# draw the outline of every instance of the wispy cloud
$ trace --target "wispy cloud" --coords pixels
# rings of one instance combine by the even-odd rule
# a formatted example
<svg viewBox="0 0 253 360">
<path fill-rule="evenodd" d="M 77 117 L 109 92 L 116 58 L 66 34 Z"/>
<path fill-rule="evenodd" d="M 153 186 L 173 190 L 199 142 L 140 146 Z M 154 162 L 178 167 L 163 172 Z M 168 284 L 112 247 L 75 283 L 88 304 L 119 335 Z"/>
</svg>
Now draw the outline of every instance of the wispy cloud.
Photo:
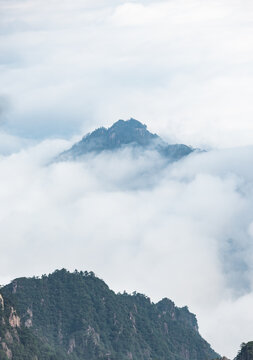
<svg viewBox="0 0 253 360">
<path fill-rule="evenodd" d="M 65 135 L 87 131 L 102 124 L 109 124 L 116 119 L 134 117 L 146 122 L 152 130 L 161 132 L 168 136 L 192 145 L 231 146 L 251 144 L 252 123 L 251 119 L 252 79 L 251 62 L 253 54 L 248 44 L 252 42 L 253 28 L 251 21 L 253 6 L 250 1 L 187 1 L 183 0 L 163 1 L 77 1 L 70 3 L 66 1 L 29 1 L 3 1 L 1 3 L 1 72 L 2 91 L 11 97 L 13 104 L 12 113 L 5 128 L 23 136 L 43 137 L 54 135 Z"/>
<path fill-rule="evenodd" d="M 252 300 L 252 240 L 253 232 L 252 205 L 253 201 L 251 164 L 252 160 L 252 66 L 253 52 L 249 44 L 253 42 L 252 2 L 235 0 L 210 1 L 190 0 L 153 1 L 77 0 L 73 2 L 56 0 L 1 0 L 0 57 L 1 94 L 0 109 L 3 113 L 0 137 L 0 153 L 13 155 L 0 157 L 0 266 L 2 283 L 16 276 L 37 274 L 63 267 L 93 270 L 116 290 L 141 291 L 155 299 L 168 296 L 179 305 L 188 305 L 198 315 L 201 331 L 219 352 L 234 356 L 241 342 L 249 340 L 252 334 L 251 304 Z M 195 146 L 224 147 L 229 149 L 194 155 L 167 168 L 162 160 L 149 153 L 134 158 L 132 153 L 125 150 L 114 155 L 102 154 L 83 163 L 60 163 L 48 165 L 55 155 L 69 146 L 72 140 L 51 140 L 58 136 L 70 139 L 73 134 L 83 134 L 97 126 L 108 125 L 120 118 L 126 119 L 132 116 L 145 122 L 150 130 L 172 140 Z"/>
<path fill-rule="evenodd" d="M 157 300 L 165 296 L 172 298 L 179 305 L 187 305 L 198 315 L 201 332 L 217 351 L 231 356 L 235 354 L 239 343 L 251 338 L 252 324 L 250 313 L 253 290 L 252 275 L 252 228 L 253 178 L 250 165 L 253 153 L 252 147 L 219 151 L 192 155 L 178 163 L 168 166 L 158 157 L 150 152 L 133 157 L 132 151 L 124 150 L 114 153 L 106 153 L 93 157 L 87 157 L 85 162 L 49 163 L 51 158 L 71 144 L 63 141 L 47 141 L 0 160 L 1 177 L 0 182 L 0 232 L 1 242 L 0 261 L 1 283 L 17 276 L 40 274 L 62 267 L 92 270 L 102 277 L 117 291 L 141 291 Z"/>
</svg>

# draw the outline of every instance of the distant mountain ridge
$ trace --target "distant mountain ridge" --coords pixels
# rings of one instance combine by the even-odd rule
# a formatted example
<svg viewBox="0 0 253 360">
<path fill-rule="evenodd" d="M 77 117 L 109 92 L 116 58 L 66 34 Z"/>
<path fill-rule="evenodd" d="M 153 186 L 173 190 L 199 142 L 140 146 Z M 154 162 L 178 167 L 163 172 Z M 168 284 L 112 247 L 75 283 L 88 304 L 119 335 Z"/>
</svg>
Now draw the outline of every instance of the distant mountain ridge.
<svg viewBox="0 0 253 360">
<path fill-rule="evenodd" d="M 0 360 L 7 360 L 152 360 L 211 360 L 218 356 L 211 348 L 209 344 L 200 336 L 195 315 L 191 314 L 187 307 L 179 308 L 170 300 L 165 298 L 154 305 L 146 295 L 135 293 L 131 295 L 126 293 L 116 294 L 101 280 L 96 277 L 92 272 L 77 272 L 71 273 L 63 269 L 41 278 L 19 278 L 0 289 Z"/>
<path fill-rule="evenodd" d="M 75 144 L 69 149 L 60 154 L 57 160 L 59 161 L 72 160 L 77 159 L 89 153 L 100 153 L 104 151 L 113 151 L 128 146 L 144 150 L 149 149 L 157 151 L 163 156 L 167 158 L 170 161 L 174 161 L 178 160 L 194 151 L 192 148 L 183 144 L 168 144 L 157 135 L 152 133 L 147 130 L 147 126 L 132 118 L 125 121 L 120 119 L 107 129 L 103 127 L 97 129 L 83 137 L 82 140 Z"/>
</svg>

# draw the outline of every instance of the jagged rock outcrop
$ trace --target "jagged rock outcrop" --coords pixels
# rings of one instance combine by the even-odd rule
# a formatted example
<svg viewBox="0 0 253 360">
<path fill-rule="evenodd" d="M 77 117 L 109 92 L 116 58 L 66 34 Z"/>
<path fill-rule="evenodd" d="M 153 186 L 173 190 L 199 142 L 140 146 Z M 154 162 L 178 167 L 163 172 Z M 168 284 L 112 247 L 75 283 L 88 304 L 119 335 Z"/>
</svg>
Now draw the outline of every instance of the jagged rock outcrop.
<svg viewBox="0 0 253 360">
<path fill-rule="evenodd" d="M 20 327 L 20 318 L 17 314 L 15 309 L 12 306 L 10 309 L 9 323 L 12 328 Z"/>
<path fill-rule="evenodd" d="M 3 312 L 4 310 L 4 300 L 1 294 L 0 295 L 0 307 Z"/>
</svg>

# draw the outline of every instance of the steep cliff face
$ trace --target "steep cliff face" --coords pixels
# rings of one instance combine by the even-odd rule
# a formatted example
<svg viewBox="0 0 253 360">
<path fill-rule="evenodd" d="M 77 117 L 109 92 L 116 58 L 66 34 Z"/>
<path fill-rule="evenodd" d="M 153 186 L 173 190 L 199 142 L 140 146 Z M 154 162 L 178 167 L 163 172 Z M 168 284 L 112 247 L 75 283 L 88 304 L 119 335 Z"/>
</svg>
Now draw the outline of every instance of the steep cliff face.
<svg viewBox="0 0 253 360">
<path fill-rule="evenodd" d="M 198 332 L 196 317 L 186 308 L 178 308 L 170 299 L 164 299 L 156 304 L 152 303 L 149 298 L 141 294 L 114 294 L 102 280 L 95 277 L 93 273 L 81 272 L 69 273 L 65 269 L 41 278 L 23 278 L 17 279 L 9 285 L 1 289 L 2 296 L 12 302 L 7 319 L 11 319 L 10 325 L 35 336 L 28 341 L 34 341 L 34 337 L 41 345 L 39 359 L 47 359 L 43 354 L 42 344 L 51 350 L 51 359 L 96 360 L 100 359 L 109 360 L 210 360 L 218 356 L 202 338 Z"/>
</svg>

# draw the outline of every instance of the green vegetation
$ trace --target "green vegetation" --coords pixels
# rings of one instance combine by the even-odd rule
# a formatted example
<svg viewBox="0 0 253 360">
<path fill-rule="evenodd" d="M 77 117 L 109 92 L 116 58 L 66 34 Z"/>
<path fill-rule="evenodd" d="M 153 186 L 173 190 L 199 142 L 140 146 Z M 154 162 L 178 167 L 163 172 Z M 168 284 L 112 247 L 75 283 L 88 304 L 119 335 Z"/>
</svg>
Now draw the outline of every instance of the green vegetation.
<svg viewBox="0 0 253 360">
<path fill-rule="evenodd" d="M 56 271 L 48 276 L 44 275 L 40 278 L 19 278 L 0 290 L 4 300 L 4 309 L 0 313 L 0 318 L 4 319 L 0 326 L 0 332 L 1 342 L 6 344 L 13 356 L 13 360 L 65 360 L 130 360 L 206 360 L 216 358 L 217 354 L 212 350 L 207 342 L 199 335 L 195 316 L 189 312 L 187 307 L 178 308 L 168 299 L 164 299 L 156 304 L 152 303 L 149 298 L 144 295 L 136 293 L 130 295 L 126 293 L 116 294 L 108 288 L 106 284 L 91 272 L 77 272 L 71 273 L 63 269 Z M 6 360 L 6 347 L 2 345 L 0 355 L 0 359 Z M 21 318 L 20 325 L 16 326 L 17 315 Z M 14 320 L 11 325 L 10 320 L 11 313 Z"/>
<path fill-rule="evenodd" d="M 253 360 L 253 341 L 250 342 L 241 344 L 241 348 L 235 360 Z"/>
</svg>

